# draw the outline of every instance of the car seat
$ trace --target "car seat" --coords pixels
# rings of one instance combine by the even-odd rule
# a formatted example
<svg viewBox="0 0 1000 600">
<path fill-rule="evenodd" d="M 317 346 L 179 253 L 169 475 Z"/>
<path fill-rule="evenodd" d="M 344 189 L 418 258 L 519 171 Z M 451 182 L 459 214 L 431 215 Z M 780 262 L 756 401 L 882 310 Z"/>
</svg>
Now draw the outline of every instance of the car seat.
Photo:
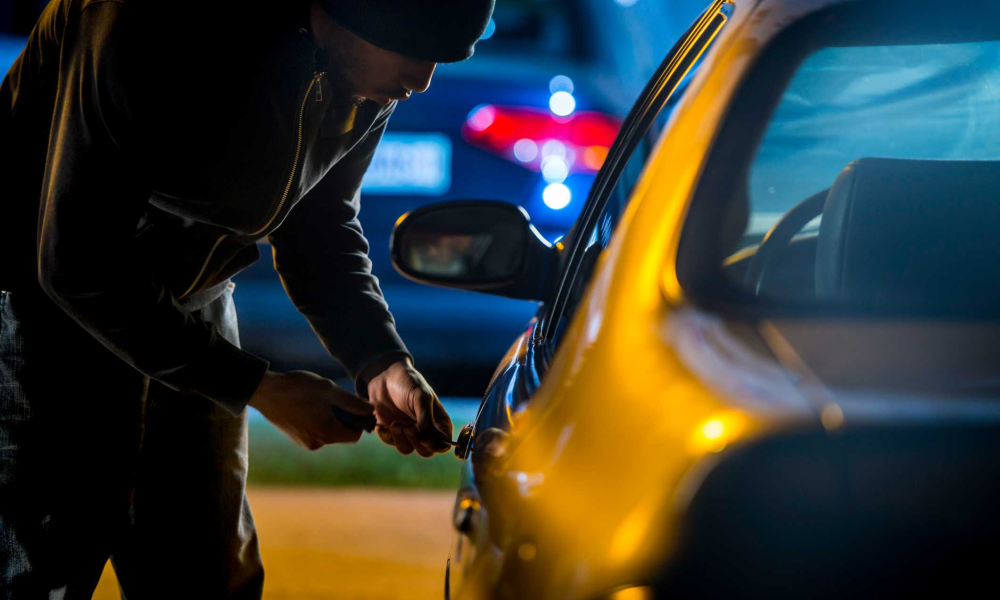
<svg viewBox="0 0 1000 600">
<path fill-rule="evenodd" d="M 818 300 L 858 306 L 928 309 L 947 313 L 973 308 L 996 307 L 1000 299 L 1000 161 L 960 161 L 863 158 L 848 165 L 835 180 L 825 203 L 817 247 L 815 285 Z"/>
</svg>

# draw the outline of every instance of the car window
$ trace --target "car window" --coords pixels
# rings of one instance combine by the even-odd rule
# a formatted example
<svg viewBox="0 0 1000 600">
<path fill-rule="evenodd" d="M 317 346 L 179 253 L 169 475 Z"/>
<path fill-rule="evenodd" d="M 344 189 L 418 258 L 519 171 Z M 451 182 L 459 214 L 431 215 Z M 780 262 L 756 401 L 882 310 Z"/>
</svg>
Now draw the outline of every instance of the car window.
<svg viewBox="0 0 1000 600">
<path fill-rule="evenodd" d="M 551 316 L 549 338 L 553 347 L 558 345 L 565 327 L 572 317 L 590 280 L 600 255 L 607 246 L 630 200 L 632 191 L 649 157 L 655 136 L 661 131 L 663 114 L 676 105 L 691 78 L 700 66 L 702 58 L 731 13 L 732 4 L 716 1 L 676 44 L 652 79 L 647 89 L 649 96 L 640 98 L 629 117 L 642 114 L 640 127 L 627 121 L 622 128 L 625 137 L 620 136 L 616 146 L 631 142 L 634 147 L 631 153 L 606 163 L 595 184 L 595 189 L 604 179 L 613 179 L 613 185 L 608 185 L 603 192 L 593 193 L 575 228 L 575 237 L 569 242 L 576 245 L 576 255 L 567 266 L 564 284 Z"/>
<path fill-rule="evenodd" d="M 760 134 L 751 136 L 747 151 L 735 150 L 725 128 L 720 134 L 719 169 L 710 164 L 693 204 L 683 240 L 702 240 L 681 251 L 678 266 L 713 259 L 717 276 L 688 273 L 683 276 L 695 288 L 703 281 L 715 300 L 801 313 L 900 314 L 940 317 L 996 315 L 1000 306 L 1000 205 L 995 197 L 1000 186 L 1000 24 L 954 10 L 941 11 L 935 24 L 915 10 L 911 23 L 875 27 L 852 8 L 820 37 L 798 32 L 791 39 L 809 39 L 798 58 L 788 49 L 772 55 L 758 68 L 784 73 L 782 82 L 756 81 L 774 95 Z M 744 119 L 752 104 L 738 100 L 730 119 Z"/>
<path fill-rule="evenodd" d="M 749 238 L 763 234 L 784 214 L 809 195 L 830 187 L 845 168 L 854 161 L 868 157 L 955 160 L 1000 160 L 1000 110 L 996 109 L 1000 96 L 1000 41 L 974 43 L 824 48 L 808 57 L 791 80 L 767 128 L 749 172 L 750 217 L 745 234 Z"/>
<path fill-rule="evenodd" d="M 650 144 L 645 137 L 631 157 L 622 172 L 620 179 L 609 195 L 596 223 L 590 230 L 585 246 L 579 269 L 571 284 L 570 292 L 566 301 L 566 316 L 555 333 L 556 344 L 561 337 L 562 329 L 571 317 L 583 296 L 599 257 L 610 243 L 611 235 L 615 231 L 629 200 L 632 188 L 637 181 L 648 156 Z"/>
</svg>

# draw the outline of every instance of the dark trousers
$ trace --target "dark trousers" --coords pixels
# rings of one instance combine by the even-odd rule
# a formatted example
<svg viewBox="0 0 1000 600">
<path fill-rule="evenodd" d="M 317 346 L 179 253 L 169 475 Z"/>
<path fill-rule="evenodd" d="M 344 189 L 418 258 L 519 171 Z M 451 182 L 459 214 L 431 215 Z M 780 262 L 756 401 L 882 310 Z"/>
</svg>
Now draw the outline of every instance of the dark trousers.
<svg viewBox="0 0 1000 600">
<path fill-rule="evenodd" d="M 0 598 L 18 600 L 40 598 L 90 598 L 109 556 L 128 600 L 152 598 L 261 598 L 263 575 L 254 524 L 245 493 L 247 466 L 247 414 L 235 417 L 201 396 L 182 394 L 141 375 L 75 324 L 39 291 L 0 293 Z M 199 312 L 230 340 L 239 343 L 231 286 Z"/>
</svg>

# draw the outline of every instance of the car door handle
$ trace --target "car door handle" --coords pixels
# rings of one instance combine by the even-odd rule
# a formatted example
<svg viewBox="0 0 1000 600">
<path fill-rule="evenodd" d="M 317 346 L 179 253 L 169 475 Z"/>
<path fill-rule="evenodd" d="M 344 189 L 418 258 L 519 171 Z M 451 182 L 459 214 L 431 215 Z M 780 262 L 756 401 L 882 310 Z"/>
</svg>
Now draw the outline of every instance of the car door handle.
<svg viewBox="0 0 1000 600">
<path fill-rule="evenodd" d="M 481 509 L 481 503 L 477 498 L 470 494 L 466 493 L 462 493 L 456 502 L 453 514 L 453 523 L 455 528 L 460 534 L 471 535 L 478 523 Z"/>
</svg>

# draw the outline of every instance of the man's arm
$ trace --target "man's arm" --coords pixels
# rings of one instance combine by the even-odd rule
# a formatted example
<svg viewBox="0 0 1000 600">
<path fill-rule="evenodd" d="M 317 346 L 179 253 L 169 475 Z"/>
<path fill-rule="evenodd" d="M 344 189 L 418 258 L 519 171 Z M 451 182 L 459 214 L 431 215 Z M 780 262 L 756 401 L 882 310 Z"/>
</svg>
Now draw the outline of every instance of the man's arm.
<svg viewBox="0 0 1000 600">
<path fill-rule="evenodd" d="M 382 295 L 368 255 L 369 245 L 363 234 L 359 219 L 361 181 L 386 127 L 392 107 L 383 111 L 364 138 L 294 208 L 279 228 L 268 236 L 273 248 L 274 262 L 288 296 L 307 319 L 330 354 L 341 362 L 354 380 L 358 393 L 370 398 L 380 422 L 391 427 L 380 431 L 381 439 L 404 453 L 415 451 L 424 456 L 449 450 L 439 439 L 451 435 L 452 425 L 435 394 L 412 365 L 412 358 L 395 329 L 394 320 Z"/>
<path fill-rule="evenodd" d="M 133 249 L 136 226 L 151 193 L 144 172 L 142 144 L 136 138 L 132 99 L 122 87 L 140 79 L 139 55 L 121 18 L 128 9 L 116 2 L 94 3 L 77 14 L 70 14 L 63 41 L 48 155 L 42 190 L 38 238 L 38 273 L 40 285 L 56 303 L 102 343 L 141 372 L 179 390 L 199 392 L 236 414 L 242 411 L 263 377 L 269 363 L 242 351 L 224 339 L 213 326 L 183 308 L 168 291 L 154 280 L 149 267 Z"/>
<path fill-rule="evenodd" d="M 278 229 L 267 236 L 273 248 L 274 265 L 288 295 L 296 307 L 308 320 L 329 353 L 341 363 L 355 382 L 359 393 L 366 396 L 367 380 L 361 376 L 374 364 L 387 365 L 410 355 L 395 329 L 394 320 L 384 299 L 368 255 L 369 247 L 359 220 L 361 180 L 383 135 L 392 108 L 384 109 L 367 134 L 293 209 Z"/>
</svg>

